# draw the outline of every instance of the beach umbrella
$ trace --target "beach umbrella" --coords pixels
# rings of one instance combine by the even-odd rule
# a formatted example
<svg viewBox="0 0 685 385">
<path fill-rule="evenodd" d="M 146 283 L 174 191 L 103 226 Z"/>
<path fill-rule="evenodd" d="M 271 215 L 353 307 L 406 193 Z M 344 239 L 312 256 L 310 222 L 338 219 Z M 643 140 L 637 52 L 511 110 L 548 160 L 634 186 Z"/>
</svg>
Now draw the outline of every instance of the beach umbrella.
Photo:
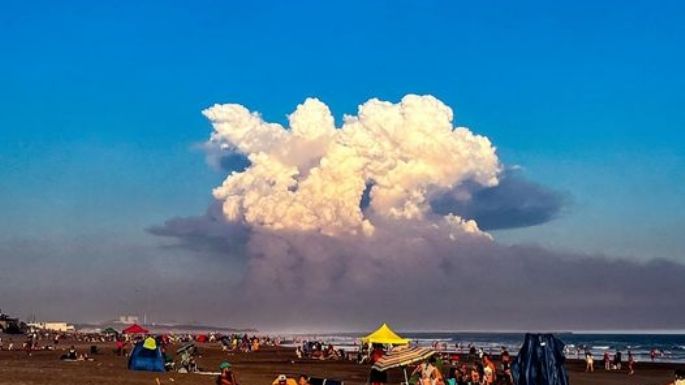
<svg viewBox="0 0 685 385">
<path fill-rule="evenodd" d="M 384 322 L 379 328 L 370 334 L 362 338 L 362 342 L 370 344 L 399 345 L 405 345 L 409 344 L 410 340 L 405 338 L 403 338 L 396 333 Z"/>
<path fill-rule="evenodd" d="M 119 334 L 119 332 L 112 327 L 108 327 L 104 329 L 103 328 L 102 333 L 107 334 Z"/>
<path fill-rule="evenodd" d="M 127 328 L 122 331 L 123 334 L 148 334 L 149 332 L 148 330 L 144 328 L 137 324 L 133 324 Z"/>
<path fill-rule="evenodd" d="M 379 359 L 374 363 L 373 368 L 379 371 L 385 371 L 392 368 L 402 367 L 404 372 L 405 383 L 408 383 L 408 379 L 406 370 L 406 366 L 418 362 L 425 360 L 435 354 L 435 351 L 429 348 L 419 347 L 405 347 L 403 348 L 396 348 Z"/>
<path fill-rule="evenodd" d="M 192 343 L 187 343 L 176 350 L 177 355 L 178 354 L 187 350 L 194 348 L 196 346 Z"/>
<path fill-rule="evenodd" d="M 393 368 L 405 366 L 428 359 L 430 357 L 435 354 L 435 351 L 429 348 L 421 347 L 409 347 L 407 348 L 396 348 L 383 356 L 374 363 L 373 368 L 379 371 L 384 371 Z"/>
</svg>

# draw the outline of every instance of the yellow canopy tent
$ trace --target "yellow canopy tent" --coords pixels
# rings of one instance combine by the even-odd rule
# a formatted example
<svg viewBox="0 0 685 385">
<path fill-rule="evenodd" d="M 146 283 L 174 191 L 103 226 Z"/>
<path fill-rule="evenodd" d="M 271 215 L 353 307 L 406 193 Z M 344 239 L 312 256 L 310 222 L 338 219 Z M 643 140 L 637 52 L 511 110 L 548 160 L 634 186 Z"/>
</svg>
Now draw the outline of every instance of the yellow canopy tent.
<svg viewBox="0 0 685 385">
<path fill-rule="evenodd" d="M 362 338 L 362 342 L 365 344 L 369 343 L 373 344 L 377 343 L 378 344 L 406 345 L 411 341 L 411 340 L 403 338 L 398 335 L 384 322 L 377 330 L 366 336 Z"/>
</svg>

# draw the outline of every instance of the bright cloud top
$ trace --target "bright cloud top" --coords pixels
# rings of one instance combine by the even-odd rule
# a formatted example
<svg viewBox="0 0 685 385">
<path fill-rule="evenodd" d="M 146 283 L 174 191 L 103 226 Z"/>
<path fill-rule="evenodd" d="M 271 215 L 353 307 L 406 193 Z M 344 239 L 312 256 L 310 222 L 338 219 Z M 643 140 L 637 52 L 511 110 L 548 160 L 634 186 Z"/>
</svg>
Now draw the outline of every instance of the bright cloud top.
<svg viewBox="0 0 685 385">
<path fill-rule="evenodd" d="M 275 230 L 317 231 L 326 235 L 373 234 L 376 221 L 428 221 L 450 226 L 452 232 L 487 235 L 479 230 L 476 221 L 451 214 L 441 217 L 430 211 L 430 196 L 449 190 L 458 191 L 466 182 L 486 187 L 498 185 L 501 168 L 495 149 L 486 137 L 474 134 L 466 128 L 452 126 L 453 114 L 451 108 L 432 96 L 407 95 L 398 104 L 372 99 L 361 105 L 356 116 L 345 116 L 343 126 L 336 129 L 333 117 L 328 107 L 317 99 L 309 98 L 288 116 L 290 128 L 264 121 L 259 114 L 237 104 L 215 105 L 202 112 L 212 123 L 214 130 L 207 145 L 241 153 L 249 158 L 251 165 L 242 172 L 233 172 L 212 194 L 221 202 L 224 215 L 231 221 L 242 221 L 252 226 Z M 360 202 L 369 185 L 369 206 L 362 211 Z"/>
</svg>

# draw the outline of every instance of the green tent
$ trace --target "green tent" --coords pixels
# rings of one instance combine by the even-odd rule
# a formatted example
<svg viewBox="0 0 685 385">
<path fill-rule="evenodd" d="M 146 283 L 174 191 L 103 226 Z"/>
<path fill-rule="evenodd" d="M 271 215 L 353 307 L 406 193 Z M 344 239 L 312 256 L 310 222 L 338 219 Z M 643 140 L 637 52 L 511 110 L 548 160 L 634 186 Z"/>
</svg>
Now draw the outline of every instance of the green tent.
<svg viewBox="0 0 685 385">
<path fill-rule="evenodd" d="M 111 327 L 107 327 L 101 331 L 101 333 L 106 334 L 119 334 L 119 332 L 113 328 Z"/>
</svg>

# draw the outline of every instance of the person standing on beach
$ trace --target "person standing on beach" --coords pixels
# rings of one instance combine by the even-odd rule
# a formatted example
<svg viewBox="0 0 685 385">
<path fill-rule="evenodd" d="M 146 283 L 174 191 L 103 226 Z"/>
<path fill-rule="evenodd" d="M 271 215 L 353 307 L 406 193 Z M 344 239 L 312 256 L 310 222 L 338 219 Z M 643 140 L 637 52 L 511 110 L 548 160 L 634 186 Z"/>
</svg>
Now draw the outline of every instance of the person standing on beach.
<svg viewBox="0 0 685 385">
<path fill-rule="evenodd" d="M 32 356 L 33 344 L 34 346 L 33 338 L 31 337 L 29 337 L 26 342 L 25 345 L 26 356 L 30 357 Z"/>
<path fill-rule="evenodd" d="M 436 366 L 434 365 L 436 361 L 434 357 L 430 357 L 427 361 L 423 363 L 416 367 L 414 371 L 412 372 L 412 376 L 418 373 L 420 377 L 420 385 L 435 385 L 439 377 L 441 376 Z"/>
<path fill-rule="evenodd" d="M 618 350 L 617 350 L 614 357 L 614 364 L 616 368 L 616 370 L 621 370 L 622 365 L 622 361 L 621 352 Z"/>
<path fill-rule="evenodd" d="M 387 383 L 387 371 L 380 371 L 372 367 L 369 376 L 369 382 L 373 385 L 381 385 Z M 372 365 L 381 358 L 382 358 L 385 353 L 384 352 L 381 345 L 375 345 L 371 348 L 373 349 L 369 359 Z"/>
<path fill-rule="evenodd" d="M 635 361 L 634 356 L 630 350 L 628 352 L 628 375 L 633 375 L 635 371 L 634 372 L 635 365 Z"/>
<path fill-rule="evenodd" d="M 484 381 L 486 385 L 491 385 L 495 382 L 496 378 L 496 369 L 495 365 L 488 355 L 484 353 L 483 360 Z"/>
<path fill-rule="evenodd" d="M 594 360 L 591 352 L 589 350 L 585 352 L 586 366 L 585 372 L 594 372 Z"/>
<path fill-rule="evenodd" d="M 611 365 L 609 352 L 607 351 L 605 351 L 603 355 L 604 367 L 605 370 L 608 371 L 611 369 Z"/>
<path fill-rule="evenodd" d="M 507 379 L 509 379 L 509 383 L 513 383 L 513 380 L 511 368 L 511 357 L 506 347 L 502 346 L 502 352 L 500 357 L 502 369 L 502 371 Z"/>
<path fill-rule="evenodd" d="M 125 347 L 124 341 L 120 338 L 117 338 L 115 344 L 115 353 L 118 357 L 119 356 L 125 355 L 125 351 L 124 347 Z"/>
</svg>

